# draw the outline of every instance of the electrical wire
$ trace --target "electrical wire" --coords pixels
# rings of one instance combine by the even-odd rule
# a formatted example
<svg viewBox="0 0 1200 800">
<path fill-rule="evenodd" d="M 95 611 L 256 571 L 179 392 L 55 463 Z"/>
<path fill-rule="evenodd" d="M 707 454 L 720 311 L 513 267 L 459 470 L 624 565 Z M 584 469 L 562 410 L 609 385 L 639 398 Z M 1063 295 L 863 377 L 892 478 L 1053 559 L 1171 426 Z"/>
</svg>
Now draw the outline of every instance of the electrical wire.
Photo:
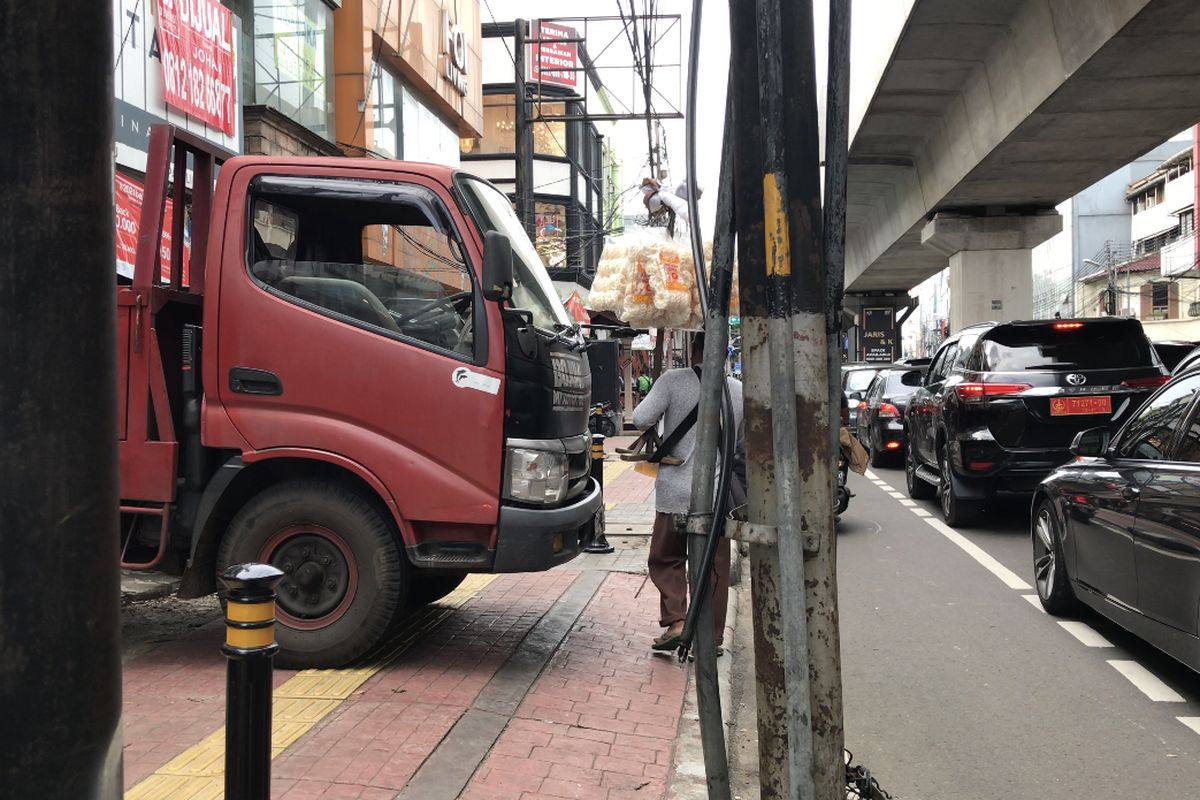
<svg viewBox="0 0 1200 800">
<path fill-rule="evenodd" d="M 138 0 L 130 16 L 130 22 L 123 35 L 114 65 L 114 74 L 119 70 L 124 51 L 133 29 L 140 16 L 142 4 L 142 0 Z"/>
</svg>

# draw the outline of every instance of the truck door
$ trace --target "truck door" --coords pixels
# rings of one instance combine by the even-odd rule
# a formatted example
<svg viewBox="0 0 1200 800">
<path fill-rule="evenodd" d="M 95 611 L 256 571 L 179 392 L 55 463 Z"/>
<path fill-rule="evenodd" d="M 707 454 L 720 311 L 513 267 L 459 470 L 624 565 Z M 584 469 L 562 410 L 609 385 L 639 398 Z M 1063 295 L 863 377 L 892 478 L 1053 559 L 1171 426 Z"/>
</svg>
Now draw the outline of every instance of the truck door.
<svg viewBox="0 0 1200 800">
<path fill-rule="evenodd" d="M 355 172 L 353 177 L 286 174 L 298 168 L 269 167 L 273 173 L 235 177 L 223 257 L 220 291 L 218 395 L 233 424 L 256 451 L 297 447 L 335 454 L 363 466 L 387 487 L 410 531 L 454 530 L 453 537 L 487 541 L 497 520 L 502 454 L 503 342 L 491 342 L 496 354 L 489 359 L 486 313 L 446 189 L 422 176 L 379 170 Z"/>
</svg>

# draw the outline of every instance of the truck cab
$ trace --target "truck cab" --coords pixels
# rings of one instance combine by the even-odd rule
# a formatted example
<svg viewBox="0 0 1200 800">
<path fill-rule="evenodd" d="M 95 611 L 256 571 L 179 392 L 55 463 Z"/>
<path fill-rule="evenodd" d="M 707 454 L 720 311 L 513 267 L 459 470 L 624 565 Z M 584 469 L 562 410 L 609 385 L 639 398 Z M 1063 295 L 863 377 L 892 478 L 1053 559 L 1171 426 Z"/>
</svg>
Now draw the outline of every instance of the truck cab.
<svg viewBox="0 0 1200 800">
<path fill-rule="evenodd" d="M 590 472 L 590 377 L 583 345 L 507 198 L 485 180 L 442 166 L 367 159 L 226 158 L 166 125 L 154 130 L 141 230 L 155 230 L 168 189 L 168 153 L 194 159 L 190 205 L 193 252 L 204 256 L 187 285 L 173 272 L 167 286 L 159 283 L 155 241 L 142 236 L 132 286 L 118 288 L 124 419 L 134 419 L 139 401 L 149 420 L 143 432 L 126 424 L 120 447 L 125 566 L 160 566 L 178 556 L 184 595 L 208 593 L 220 568 L 249 560 L 270 563 L 285 571 L 276 606 L 283 666 L 337 666 L 368 653 L 407 609 L 447 594 L 470 572 L 538 571 L 571 560 L 590 540 L 603 497 Z M 221 164 L 215 183 L 203 180 L 208 159 Z"/>
</svg>

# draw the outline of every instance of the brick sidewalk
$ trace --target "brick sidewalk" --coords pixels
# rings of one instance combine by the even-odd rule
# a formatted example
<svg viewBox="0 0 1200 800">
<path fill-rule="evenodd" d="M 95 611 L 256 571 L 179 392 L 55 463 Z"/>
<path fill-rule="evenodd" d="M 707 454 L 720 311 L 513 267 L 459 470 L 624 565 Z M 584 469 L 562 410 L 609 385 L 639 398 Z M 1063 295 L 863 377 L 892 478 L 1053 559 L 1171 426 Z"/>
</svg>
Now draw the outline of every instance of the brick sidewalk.
<svg viewBox="0 0 1200 800">
<path fill-rule="evenodd" d="M 585 556 L 548 573 L 478 577 L 462 595 L 414 616 L 414 630 L 389 663 L 350 670 L 293 672 L 277 670 L 273 799 L 352 798 L 379 800 L 396 797 L 440 746 L 449 746 L 455 727 L 479 712 L 480 698 L 505 680 L 512 663 L 527 660 L 543 627 L 581 587 L 589 593 L 561 625 L 562 641 L 529 676 L 528 689 L 506 716 L 491 747 L 480 749 L 478 769 L 464 773 L 462 797 L 475 800 L 561 798 L 665 798 L 688 674 L 670 658 L 651 654 L 648 643 L 657 632 L 658 595 L 644 575 L 644 558 L 638 571 L 596 571 L 631 569 L 633 547 L 644 553 L 645 536 L 614 537 L 619 551 L 611 556 Z M 220 797 L 220 731 L 224 713 L 224 662 L 219 649 L 224 630 L 216 623 L 129 661 L 125 666 L 125 781 L 130 799 Z M 650 525 L 653 482 L 617 461 L 606 464 L 607 500 L 633 524 Z M 317 685 L 342 685 L 341 694 L 310 694 Z"/>
</svg>

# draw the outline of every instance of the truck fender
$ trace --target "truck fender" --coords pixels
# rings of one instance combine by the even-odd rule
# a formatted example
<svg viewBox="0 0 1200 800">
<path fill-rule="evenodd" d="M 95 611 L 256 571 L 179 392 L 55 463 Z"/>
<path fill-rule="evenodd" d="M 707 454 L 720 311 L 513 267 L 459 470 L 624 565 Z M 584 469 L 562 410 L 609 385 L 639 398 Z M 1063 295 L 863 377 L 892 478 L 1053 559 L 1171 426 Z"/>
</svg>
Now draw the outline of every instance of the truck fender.
<svg viewBox="0 0 1200 800">
<path fill-rule="evenodd" d="M 188 564 L 180 585 L 179 596 L 186 598 L 203 596 L 215 590 L 215 575 L 210 567 L 223 531 L 218 520 L 224 499 L 232 495 L 246 495 L 240 499 L 245 502 L 265 486 L 247 485 L 237 479 L 244 476 L 254 484 L 253 476 L 245 476 L 246 469 L 254 471 L 256 466 L 267 467 L 271 462 L 322 463 L 355 477 L 371 490 L 387 509 L 401 534 L 401 545 L 413 542 L 413 535 L 406 522 L 400 515 L 394 498 L 377 476 L 358 463 L 334 453 L 300 448 L 279 448 L 266 451 L 250 452 L 228 459 L 207 483 L 198 506 L 195 523 L 192 527 Z"/>
</svg>

